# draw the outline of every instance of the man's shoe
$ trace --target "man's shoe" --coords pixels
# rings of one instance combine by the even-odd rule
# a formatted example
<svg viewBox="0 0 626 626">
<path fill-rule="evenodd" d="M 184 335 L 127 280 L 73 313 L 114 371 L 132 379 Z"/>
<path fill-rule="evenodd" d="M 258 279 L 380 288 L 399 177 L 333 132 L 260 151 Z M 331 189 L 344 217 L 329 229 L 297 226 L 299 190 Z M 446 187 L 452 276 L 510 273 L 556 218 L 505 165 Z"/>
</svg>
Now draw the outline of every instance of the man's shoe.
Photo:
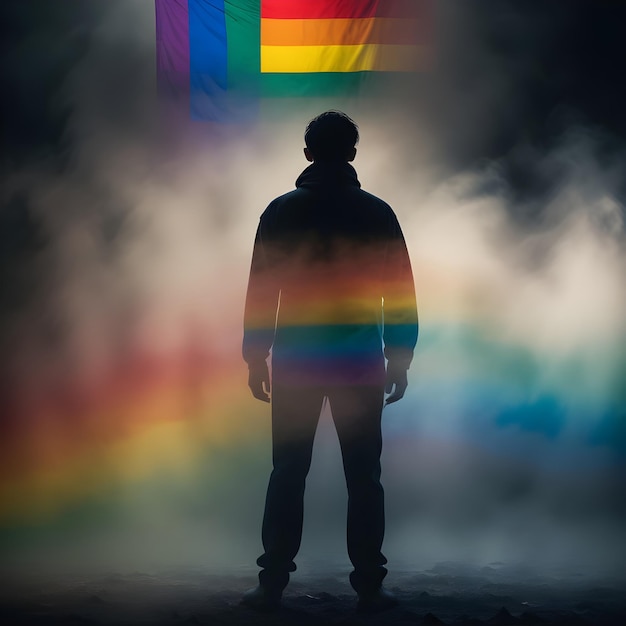
<svg viewBox="0 0 626 626">
<path fill-rule="evenodd" d="M 365 613 L 378 613 L 392 608 L 398 605 L 398 600 L 393 594 L 381 586 L 373 592 L 367 593 L 360 593 L 357 605 L 357 611 Z"/>
<path fill-rule="evenodd" d="M 240 603 L 249 608 L 260 611 L 274 611 L 280 608 L 282 592 L 269 589 L 266 587 L 259 585 L 245 592 Z"/>
</svg>

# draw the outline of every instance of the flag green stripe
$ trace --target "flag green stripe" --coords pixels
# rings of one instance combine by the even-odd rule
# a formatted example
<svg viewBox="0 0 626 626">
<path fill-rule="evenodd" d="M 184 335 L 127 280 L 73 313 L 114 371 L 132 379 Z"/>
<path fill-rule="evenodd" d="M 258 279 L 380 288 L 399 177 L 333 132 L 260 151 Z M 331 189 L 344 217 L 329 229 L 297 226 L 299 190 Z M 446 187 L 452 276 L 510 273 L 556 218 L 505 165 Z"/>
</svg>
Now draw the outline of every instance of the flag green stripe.
<svg viewBox="0 0 626 626">
<path fill-rule="evenodd" d="M 333 73 L 265 73 L 260 75 L 261 85 L 261 97 L 298 97 L 315 95 L 320 97 L 353 93 L 362 85 L 366 72 L 347 73 L 343 72 Z"/>
<path fill-rule="evenodd" d="M 225 14 L 228 52 L 227 59 L 228 89 L 237 91 L 242 94 L 253 94 L 258 93 L 260 68 L 260 0 L 239 0 L 235 2 L 225 1 Z"/>
</svg>

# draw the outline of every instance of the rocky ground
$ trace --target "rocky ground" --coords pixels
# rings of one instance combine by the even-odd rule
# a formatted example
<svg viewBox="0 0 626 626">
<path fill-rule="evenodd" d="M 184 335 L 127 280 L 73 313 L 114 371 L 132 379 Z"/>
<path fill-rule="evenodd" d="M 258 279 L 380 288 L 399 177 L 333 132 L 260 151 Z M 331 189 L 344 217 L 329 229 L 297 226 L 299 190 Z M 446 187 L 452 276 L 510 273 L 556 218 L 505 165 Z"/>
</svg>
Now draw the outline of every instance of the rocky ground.
<svg viewBox="0 0 626 626">
<path fill-rule="evenodd" d="M 391 571 L 385 585 L 395 592 L 401 602 L 397 608 L 375 615 L 361 615 L 355 611 L 356 598 L 348 584 L 346 571 L 324 571 L 319 568 L 296 573 L 284 596 L 283 608 L 274 613 L 260 614 L 239 605 L 242 592 L 257 583 L 253 570 L 224 574 L 198 569 L 187 569 L 157 573 L 109 574 L 65 577 L 55 580 L 35 574 L 16 578 L 5 573 L 0 596 L 0 623 L 10 625 L 151 625 L 158 626 L 191 625 L 240 625 L 313 626 L 318 624 L 355 625 L 403 625 L 506 626 L 510 625 L 619 626 L 626 624 L 626 589 L 622 583 L 568 573 L 561 576 L 539 575 L 507 568 L 501 564 L 480 568 L 470 568 L 452 564 L 440 564 L 426 571 Z"/>
</svg>

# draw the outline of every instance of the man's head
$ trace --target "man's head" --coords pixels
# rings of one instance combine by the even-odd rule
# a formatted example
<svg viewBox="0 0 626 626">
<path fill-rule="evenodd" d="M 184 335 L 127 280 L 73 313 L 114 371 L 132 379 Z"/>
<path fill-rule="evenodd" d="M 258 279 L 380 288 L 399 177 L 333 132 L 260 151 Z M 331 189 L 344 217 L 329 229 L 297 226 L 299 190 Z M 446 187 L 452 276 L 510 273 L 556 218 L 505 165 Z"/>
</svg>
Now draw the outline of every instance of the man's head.
<svg viewBox="0 0 626 626">
<path fill-rule="evenodd" d="M 306 146 L 304 150 L 307 161 L 326 161 L 345 162 L 352 161 L 356 154 L 356 145 L 359 139 L 358 127 L 354 121 L 343 112 L 330 110 L 323 113 L 311 120 L 306 128 L 304 137 Z"/>
</svg>

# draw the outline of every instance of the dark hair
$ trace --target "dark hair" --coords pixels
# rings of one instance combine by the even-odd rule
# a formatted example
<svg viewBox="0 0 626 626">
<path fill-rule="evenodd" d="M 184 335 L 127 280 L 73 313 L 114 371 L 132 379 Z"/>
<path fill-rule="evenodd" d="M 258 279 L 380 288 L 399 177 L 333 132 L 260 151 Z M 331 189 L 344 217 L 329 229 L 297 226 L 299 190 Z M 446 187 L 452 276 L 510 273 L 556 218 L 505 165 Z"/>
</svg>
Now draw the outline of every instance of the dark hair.
<svg viewBox="0 0 626 626">
<path fill-rule="evenodd" d="M 341 111 L 329 110 L 317 116 L 308 123 L 304 137 L 305 143 L 315 160 L 324 161 L 346 161 L 350 158 L 351 154 L 359 139 L 358 125 L 347 115 Z"/>
</svg>

